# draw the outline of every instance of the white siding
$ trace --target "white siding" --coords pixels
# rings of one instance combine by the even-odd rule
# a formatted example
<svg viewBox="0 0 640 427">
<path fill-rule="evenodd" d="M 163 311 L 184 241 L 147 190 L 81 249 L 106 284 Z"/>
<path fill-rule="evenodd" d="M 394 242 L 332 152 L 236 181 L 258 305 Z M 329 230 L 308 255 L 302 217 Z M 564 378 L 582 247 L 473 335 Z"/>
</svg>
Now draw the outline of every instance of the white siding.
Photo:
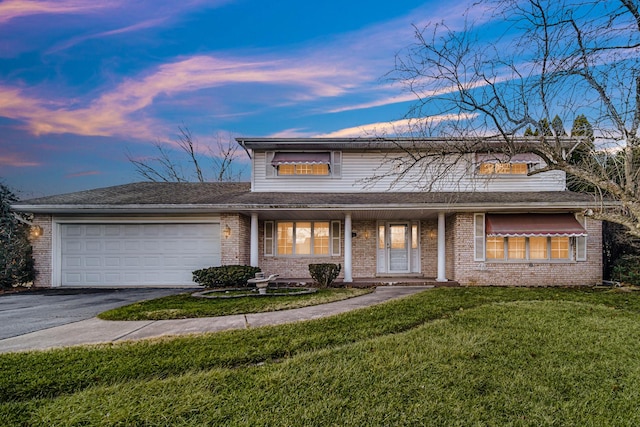
<svg viewBox="0 0 640 427">
<path fill-rule="evenodd" d="M 466 160 L 455 162 L 447 166 L 443 165 L 423 171 L 420 167 L 410 171 L 400 178 L 393 175 L 394 166 L 380 153 L 342 152 L 341 177 L 309 176 L 290 176 L 284 177 L 268 176 L 268 168 L 272 167 L 267 162 L 265 152 L 254 152 L 253 163 L 253 191 L 258 192 L 382 192 L 391 190 L 403 192 L 420 191 L 438 191 L 445 192 L 468 191 L 496 192 L 511 191 L 565 191 L 565 173 L 558 171 L 548 172 L 530 176 L 514 175 L 488 178 L 476 175 L 472 160 L 474 155 L 468 155 Z M 407 168 L 399 164 L 394 170 L 399 171 Z M 370 179 L 376 176 L 381 178 L 374 181 Z"/>
</svg>

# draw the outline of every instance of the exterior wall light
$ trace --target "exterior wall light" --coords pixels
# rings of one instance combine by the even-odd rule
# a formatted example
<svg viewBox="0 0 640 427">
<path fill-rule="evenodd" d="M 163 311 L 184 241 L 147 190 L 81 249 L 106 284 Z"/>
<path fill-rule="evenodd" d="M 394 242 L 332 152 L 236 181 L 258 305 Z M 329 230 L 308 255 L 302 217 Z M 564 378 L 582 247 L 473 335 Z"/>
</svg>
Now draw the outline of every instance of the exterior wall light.
<svg viewBox="0 0 640 427">
<path fill-rule="evenodd" d="M 223 235 L 225 239 L 227 239 L 231 236 L 232 232 L 231 228 L 227 225 L 225 225 L 225 227 L 223 230 Z"/>
<path fill-rule="evenodd" d="M 365 230 L 363 234 L 364 239 L 367 240 L 370 238 L 370 232 L 367 230 Z"/>
<path fill-rule="evenodd" d="M 37 225 L 32 225 L 30 228 L 30 237 L 34 239 L 41 237 L 43 234 L 43 230 L 41 226 Z"/>
</svg>

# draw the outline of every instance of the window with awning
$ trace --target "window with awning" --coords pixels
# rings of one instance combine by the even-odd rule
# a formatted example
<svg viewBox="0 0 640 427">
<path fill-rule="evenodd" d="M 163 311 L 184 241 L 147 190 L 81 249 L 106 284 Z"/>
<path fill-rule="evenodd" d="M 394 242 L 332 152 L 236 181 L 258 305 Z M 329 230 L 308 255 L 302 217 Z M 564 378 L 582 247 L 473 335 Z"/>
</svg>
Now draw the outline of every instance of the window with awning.
<svg viewBox="0 0 640 427">
<path fill-rule="evenodd" d="M 275 152 L 271 164 L 278 170 L 278 175 L 328 175 L 331 162 L 331 152 Z"/>
<path fill-rule="evenodd" d="M 493 237 L 497 236 L 502 237 L 511 237 L 554 236 L 575 237 L 584 236 L 588 235 L 583 226 L 578 222 L 573 214 L 567 213 L 559 214 L 486 214 L 486 235 Z"/>
<path fill-rule="evenodd" d="M 532 153 L 521 153 L 510 156 L 502 153 L 476 153 L 476 161 L 478 165 L 478 172 L 482 175 L 490 175 L 495 174 L 500 175 L 527 174 L 530 169 L 538 167 L 542 160 L 540 157 Z"/>
<path fill-rule="evenodd" d="M 582 261 L 586 260 L 585 250 L 587 231 L 571 212 L 559 214 L 476 214 L 476 236 L 475 244 L 476 252 L 475 259 L 493 261 L 566 261 L 575 260 Z"/>
</svg>

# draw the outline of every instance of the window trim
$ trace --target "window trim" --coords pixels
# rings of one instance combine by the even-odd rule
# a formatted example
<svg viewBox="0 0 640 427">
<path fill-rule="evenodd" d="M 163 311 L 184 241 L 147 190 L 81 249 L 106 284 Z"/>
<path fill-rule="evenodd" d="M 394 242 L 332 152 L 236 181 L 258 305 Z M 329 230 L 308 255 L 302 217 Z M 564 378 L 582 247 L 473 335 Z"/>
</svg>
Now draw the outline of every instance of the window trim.
<svg viewBox="0 0 640 427">
<path fill-rule="evenodd" d="M 576 261 L 583 262 L 587 261 L 588 252 L 587 247 L 587 241 L 588 235 L 586 236 L 580 236 L 575 238 L 575 253 Z M 576 220 L 583 225 L 584 228 L 587 229 L 587 223 L 586 225 L 587 220 L 586 216 L 582 214 L 576 214 Z"/>
<path fill-rule="evenodd" d="M 342 161 L 343 157 L 341 151 L 328 151 L 324 150 L 316 151 L 302 151 L 298 150 L 290 151 L 265 151 L 265 177 L 271 179 L 316 179 L 321 178 L 328 179 L 341 178 L 342 172 Z M 279 164 L 274 166 L 273 162 L 278 153 L 307 153 L 311 154 L 322 153 L 328 153 L 329 162 L 321 164 L 327 164 L 328 173 L 324 174 L 279 174 Z M 296 165 L 311 164 L 309 163 L 300 162 L 298 163 L 288 163 L 286 164 Z"/>
<path fill-rule="evenodd" d="M 308 257 L 319 258 L 327 258 L 341 255 L 341 221 L 337 220 L 325 221 L 327 220 L 283 220 L 281 221 L 264 221 L 264 231 L 263 229 L 264 257 L 271 257 L 302 258 Z M 295 253 L 296 246 L 295 242 L 296 234 L 296 223 L 311 223 L 311 239 L 310 246 L 312 254 L 299 254 Z M 283 254 L 278 252 L 278 223 L 293 223 L 292 254 Z M 315 224 L 320 223 L 329 223 L 329 231 L 328 242 L 329 246 L 327 254 L 319 254 L 313 253 L 315 247 L 314 243 L 315 235 Z"/>
<path fill-rule="evenodd" d="M 482 262 L 486 260 L 486 242 L 485 219 L 485 213 L 475 213 L 474 216 L 474 261 L 478 261 Z"/>
<path fill-rule="evenodd" d="M 483 162 L 478 164 L 477 169 L 477 175 L 481 177 L 520 177 L 528 175 L 533 169 L 533 164 L 526 164 L 526 171 L 522 172 L 514 172 L 513 170 L 515 165 L 522 165 L 525 163 L 511 162 L 502 162 L 498 163 L 494 162 Z M 495 165 L 509 165 L 509 172 L 495 172 Z M 486 165 L 491 165 L 493 170 L 491 172 L 487 173 L 482 172 L 482 168 Z"/>
<path fill-rule="evenodd" d="M 503 243 L 503 257 L 499 258 L 492 258 L 486 257 L 486 262 L 497 263 L 568 263 L 576 261 L 575 253 L 576 237 L 562 236 L 524 236 L 519 238 L 525 238 L 525 258 L 509 258 L 509 237 L 495 236 L 486 236 L 485 239 L 501 239 Z M 530 237 L 541 237 L 546 239 L 546 258 L 530 258 Z M 552 258 L 552 238 L 564 238 L 568 239 L 568 258 Z"/>
</svg>

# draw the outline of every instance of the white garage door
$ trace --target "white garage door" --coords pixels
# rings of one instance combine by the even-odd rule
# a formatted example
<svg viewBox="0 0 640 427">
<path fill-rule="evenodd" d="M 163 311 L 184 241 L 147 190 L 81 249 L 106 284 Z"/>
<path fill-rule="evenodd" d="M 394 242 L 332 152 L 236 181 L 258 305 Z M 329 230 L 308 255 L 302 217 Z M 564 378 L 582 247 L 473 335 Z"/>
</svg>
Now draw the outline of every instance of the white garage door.
<svg viewBox="0 0 640 427">
<path fill-rule="evenodd" d="M 201 268 L 220 265 L 220 224 L 206 224 L 144 223 L 142 224 L 61 224 L 61 286 L 164 285 L 177 285 L 192 284 L 192 271 Z"/>
</svg>

